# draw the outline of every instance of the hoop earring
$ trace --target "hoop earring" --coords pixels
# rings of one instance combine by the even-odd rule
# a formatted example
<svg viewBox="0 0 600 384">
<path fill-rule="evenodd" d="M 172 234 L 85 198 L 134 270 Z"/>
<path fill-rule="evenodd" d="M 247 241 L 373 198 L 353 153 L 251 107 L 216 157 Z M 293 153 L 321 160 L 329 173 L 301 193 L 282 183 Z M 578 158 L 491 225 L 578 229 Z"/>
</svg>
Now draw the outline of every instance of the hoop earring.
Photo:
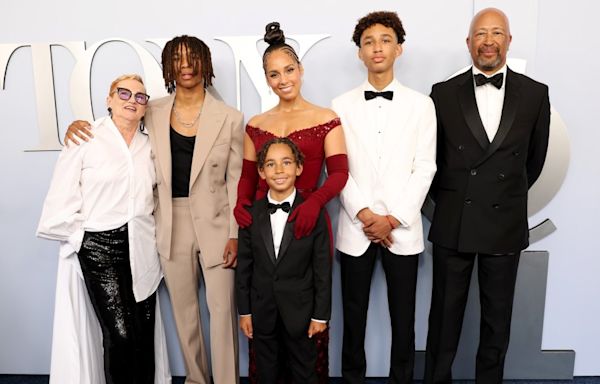
<svg viewBox="0 0 600 384">
<path fill-rule="evenodd" d="M 147 136 L 147 132 L 145 132 L 145 126 L 144 117 L 142 117 L 140 121 L 139 129 L 141 133 L 146 134 Z"/>
</svg>

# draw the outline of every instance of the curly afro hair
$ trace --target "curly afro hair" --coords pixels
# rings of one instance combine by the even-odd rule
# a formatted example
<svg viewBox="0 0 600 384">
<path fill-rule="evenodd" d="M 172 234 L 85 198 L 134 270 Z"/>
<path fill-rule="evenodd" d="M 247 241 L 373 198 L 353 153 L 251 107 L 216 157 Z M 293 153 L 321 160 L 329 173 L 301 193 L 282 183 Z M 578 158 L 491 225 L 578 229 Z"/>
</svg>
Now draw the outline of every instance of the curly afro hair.
<svg viewBox="0 0 600 384">
<path fill-rule="evenodd" d="M 362 35 L 365 30 L 376 24 L 380 24 L 394 30 L 399 44 L 402 44 L 405 40 L 404 38 L 406 34 L 402 24 L 396 12 L 384 11 L 376 11 L 368 14 L 360 19 L 355 27 L 352 39 L 359 48 L 361 46 L 360 41 Z"/>
</svg>

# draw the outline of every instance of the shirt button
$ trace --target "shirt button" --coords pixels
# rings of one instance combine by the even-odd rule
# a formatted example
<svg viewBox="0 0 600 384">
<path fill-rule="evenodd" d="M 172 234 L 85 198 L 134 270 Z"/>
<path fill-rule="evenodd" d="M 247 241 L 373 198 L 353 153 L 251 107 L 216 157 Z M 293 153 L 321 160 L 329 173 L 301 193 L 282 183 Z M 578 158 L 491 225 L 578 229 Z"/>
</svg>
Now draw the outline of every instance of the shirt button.
<svg viewBox="0 0 600 384">
<path fill-rule="evenodd" d="M 520 152 L 518 151 L 514 151 L 513 154 L 515 156 L 519 156 L 520 154 Z"/>
<path fill-rule="evenodd" d="M 465 199 L 464 203 L 466 204 L 464 205 L 471 205 L 472 201 L 470 198 L 466 198 L 468 199 Z"/>
<path fill-rule="evenodd" d="M 477 175 L 477 170 L 475 169 L 471 169 L 470 174 L 473 176 Z"/>
<path fill-rule="evenodd" d="M 464 144 L 463 146 L 462 144 L 458 146 L 458 150 L 461 151 L 463 151 L 465 149 Z"/>
<path fill-rule="evenodd" d="M 494 204 L 491 206 L 495 209 L 499 209 L 500 207 L 500 205 L 498 204 Z"/>
<path fill-rule="evenodd" d="M 498 174 L 498 179 L 500 180 L 504 180 L 505 178 L 505 174 L 501 173 Z"/>
</svg>

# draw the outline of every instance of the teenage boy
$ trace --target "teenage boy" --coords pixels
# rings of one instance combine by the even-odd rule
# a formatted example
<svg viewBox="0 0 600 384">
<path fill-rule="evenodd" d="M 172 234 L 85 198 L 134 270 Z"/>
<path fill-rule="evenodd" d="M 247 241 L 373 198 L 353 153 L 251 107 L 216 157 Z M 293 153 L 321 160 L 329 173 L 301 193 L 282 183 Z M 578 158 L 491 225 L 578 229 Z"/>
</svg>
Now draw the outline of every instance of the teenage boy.
<svg viewBox="0 0 600 384">
<path fill-rule="evenodd" d="M 246 336 L 254 340 L 258 378 L 261 384 L 277 383 L 279 350 L 287 349 L 293 380 L 298 383 L 317 383 L 315 368 L 317 356 L 316 344 L 312 336 L 326 329 L 331 309 L 331 278 L 329 230 L 322 210 L 315 228 L 310 235 L 297 240 L 293 235 L 294 222 L 287 222 L 288 216 L 303 200 L 294 187 L 296 177 L 301 174 L 303 166 L 303 155 L 292 141 L 286 138 L 278 138 L 268 141 L 257 155 L 257 163 L 260 177 L 264 179 L 270 188 L 266 197 L 255 202 L 249 209 L 252 219 L 252 225 L 239 231 L 238 265 L 236 272 L 236 286 L 241 329 Z"/>
<path fill-rule="evenodd" d="M 339 216 L 336 247 L 340 252 L 342 295 L 344 322 L 342 357 L 342 376 L 345 383 L 364 383 L 366 370 L 364 344 L 371 279 L 376 258 L 380 255 L 386 277 L 392 336 L 389 383 L 407 383 L 412 381 L 414 360 L 414 319 L 418 256 L 424 249 L 422 223 L 420 211 L 436 169 L 435 157 L 436 143 L 436 118 L 434 106 L 430 98 L 404 86 L 394 78 L 394 62 L 402 54 L 405 32 L 396 12 L 373 12 L 360 19 L 355 28 L 353 40 L 358 47 L 358 55 L 367 68 L 367 80 L 359 86 L 335 99 L 332 106 L 341 118 L 347 145 L 349 165 L 349 179 L 340 196 L 341 205 Z"/>
</svg>

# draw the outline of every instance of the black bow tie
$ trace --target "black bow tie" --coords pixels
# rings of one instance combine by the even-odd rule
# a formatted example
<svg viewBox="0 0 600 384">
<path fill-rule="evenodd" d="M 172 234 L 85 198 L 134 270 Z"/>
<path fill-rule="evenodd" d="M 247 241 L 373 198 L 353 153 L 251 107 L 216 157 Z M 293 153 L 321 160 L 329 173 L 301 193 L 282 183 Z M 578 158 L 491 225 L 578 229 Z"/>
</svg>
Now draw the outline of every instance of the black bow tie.
<svg viewBox="0 0 600 384">
<path fill-rule="evenodd" d="M 291 207 L 291 206 L 289 202 L 284 202 L 280 204 L 274 204 L 269 202 L 267 207 L 268 211 L 270 214 L 274 214 L 278 209 L 280 209 L 286 213 L 290 211 Z"/>
<path fill-rule="evenodd" d="M 482 74 L 478 74 L 474 75 L 476 86 L 486 85 L 484 84 L 490 83 L 498 89 L 502 88 L 504 74 L 503 73 L 499 73 L 491 77 L 486 77 L 486 76 Z"/>
<path fill-rule="evenodd" d="M 365 100 L 369 100 L 373 99 L 377 97 L 382 97 L 388 100 L 392 100 L 393 98 L 393 91 L 376 92 L 372 91 L 364 91 L 364 94 Z"/>
</svg>

